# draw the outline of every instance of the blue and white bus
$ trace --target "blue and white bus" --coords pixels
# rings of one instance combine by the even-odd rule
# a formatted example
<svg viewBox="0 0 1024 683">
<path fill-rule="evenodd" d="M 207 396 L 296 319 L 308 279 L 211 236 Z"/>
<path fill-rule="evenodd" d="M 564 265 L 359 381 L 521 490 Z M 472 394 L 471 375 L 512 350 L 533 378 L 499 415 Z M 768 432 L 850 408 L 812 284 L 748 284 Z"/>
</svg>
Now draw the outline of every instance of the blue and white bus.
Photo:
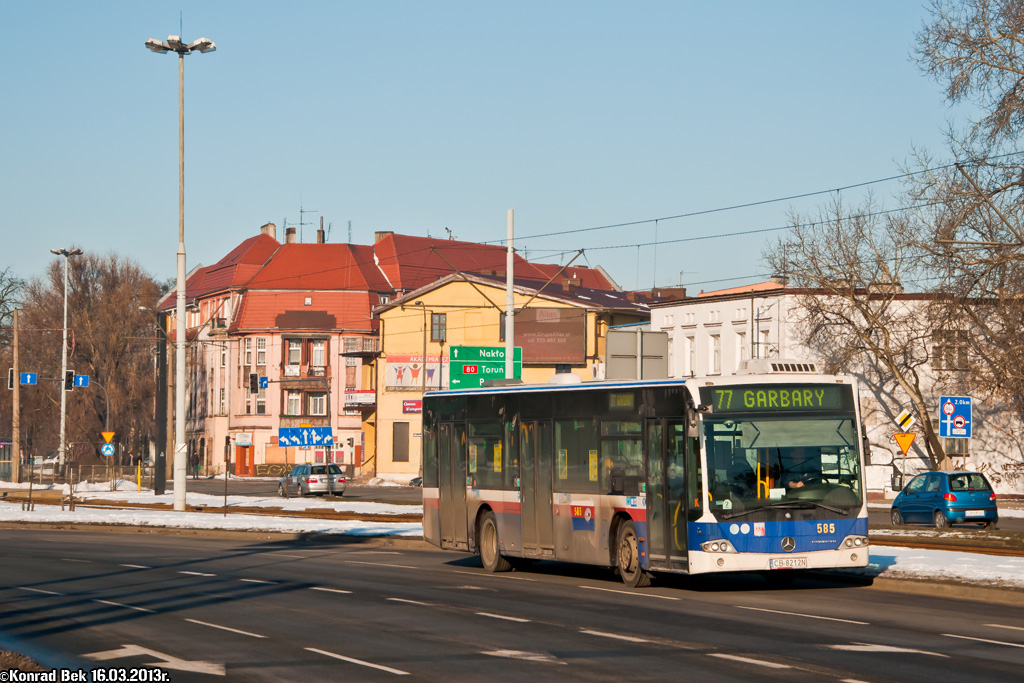
<svg viewBox="0 0 1024 683">
<path fill-rule="evenodd" d="M 851 377 L 814 374 L 812 365 L 771 361 L 769 373 L 653 381 L 609 381 L 588 383 L 514 384 L 466 390 L 427 392 L 423 402 L 424 472 L 424 538 L 438 547 L 479 553 L 486 569 L 499 572 L 544 559 L 614 567 L 631 587 L 648 585 L 652 573 L 765 572 L 767 577 L 790 578 L 795 570 L 864 567 L 868 561 L 868 524 L 863 475 L 864 461 L 857 384 Z"/>
</svg>

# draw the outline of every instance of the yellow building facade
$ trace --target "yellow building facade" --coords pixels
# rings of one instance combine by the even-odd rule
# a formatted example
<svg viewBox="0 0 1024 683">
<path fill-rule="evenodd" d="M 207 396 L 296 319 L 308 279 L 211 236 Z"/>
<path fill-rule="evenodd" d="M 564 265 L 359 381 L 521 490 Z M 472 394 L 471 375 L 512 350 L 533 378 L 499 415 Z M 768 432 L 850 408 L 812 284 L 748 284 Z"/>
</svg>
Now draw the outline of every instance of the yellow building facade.
<svg viewBox="0 0 1024 683">
<path fill-rule="evenodd" d="M 376 362 L 376 411 L 374 422 L 376 473 L 380 478 L 403 483 L 421 474 L 421 404 L 424 391 L 449 389 L 449 360 L 452 346 L 504 347 L 504 315 L 506 294 L 504 282 L 496 277 L 453 274 L 374 310 L 380 321 L 381 352 Z M 649 308 L 626 293 L 517 281 L 514 292 L 516 346 L 522 347 L 522 380 L 526 383 L 546 383 L 558 372 L 572 372 L 585 381 L 602 379 L 608 326 L 650 321 Z"/>
</svg>

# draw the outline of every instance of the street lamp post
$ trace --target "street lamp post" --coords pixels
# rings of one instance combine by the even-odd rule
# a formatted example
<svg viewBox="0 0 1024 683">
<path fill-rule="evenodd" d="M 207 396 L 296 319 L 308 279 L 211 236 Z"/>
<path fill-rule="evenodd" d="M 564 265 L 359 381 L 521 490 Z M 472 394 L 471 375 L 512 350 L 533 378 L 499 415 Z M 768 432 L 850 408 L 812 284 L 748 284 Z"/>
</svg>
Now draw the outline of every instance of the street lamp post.
<svg viewBox="0 0 1024 683">
<path fill-rule="evenodd" d="M 175 437 L 174 470 L 174 510 L 184 512 L 186 505 L 187 464 L 185 436 L 185 337 L 186 333 L 185 316 L 185 277 L 186 273 L 184 237 L 184 133 L 183 60 L 185 55 L 195 51 L 202 53 L 215 51 L 216 47 L 213 41 L 204 37 L 186 45 L 178 36 L 169 36 L 166 42 L 150 38 L 146 40 L 145 47 L 156 53 L 175 52 L 179 59 L 179 223 L 177 257 L 175 366 L 175 411 L 174 415 Z"/>
<path fill-rule="evenodd" d="M 67 323 L 68 313 L 68 260 L 70 256 L 77 256 L 83 253 L 81 249 L 76 248 L 70 249 L 63 248 L 59 249 L 50 249 L 51 253 L 64 257 L 64 276 L 62 354 L 62 363 L 59 381 L 61 396 L 60 431 L 60 440 L 58 462 L 59 468 L 63 471 L 66 455 L 66 398 L 67 391 L 64 385 L 67 371 L 67 349 L 68 327 Z"/>
</svg>

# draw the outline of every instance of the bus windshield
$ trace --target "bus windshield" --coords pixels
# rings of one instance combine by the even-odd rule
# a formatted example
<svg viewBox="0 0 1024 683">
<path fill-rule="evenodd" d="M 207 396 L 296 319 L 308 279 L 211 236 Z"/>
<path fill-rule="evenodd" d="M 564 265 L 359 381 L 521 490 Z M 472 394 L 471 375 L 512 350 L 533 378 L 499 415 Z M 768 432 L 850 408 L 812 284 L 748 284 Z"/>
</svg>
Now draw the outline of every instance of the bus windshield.
<svg viewBox="0 0 1024 683">
<path fill-rule="evenodd" d="M 844 514 L 860 507 L 862 500 L 860 461 L 855 423 L 851 416 L 846 417 L 787 414 L 783 416 L 746 416 L 736 419 L 705 416 L 704 424 L 707 459 L 710 508 L 719 518 L 727 518 L 758 509 L 774 507 L 820 507 Z"/>
</svg>

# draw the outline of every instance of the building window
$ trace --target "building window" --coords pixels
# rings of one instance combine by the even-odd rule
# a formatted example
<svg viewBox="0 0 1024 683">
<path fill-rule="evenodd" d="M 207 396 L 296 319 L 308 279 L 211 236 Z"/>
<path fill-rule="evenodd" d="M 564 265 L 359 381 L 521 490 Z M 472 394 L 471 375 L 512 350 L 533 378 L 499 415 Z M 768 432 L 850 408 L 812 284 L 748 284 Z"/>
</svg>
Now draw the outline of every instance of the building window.
<svg viewBox="0 0 1024 683">
<path fill-rule="evenodd" d="M 740 332 L 736 334 L 735 345 L 736 369 L 740 369 L 742 361 L 748 359 L 747 350 L 747 337 L 745 332 Z"/>
<path fill-rule="evenodd" d="M 709 340 L 710 368 L 710 374 L 721 374 L 721 335 L 710 335 Z"/>
<path fill-rule="evenodd" d="M 248 367 L 252 365 L 252 342 L 251 338 L 244 338 L 244 365 Z"/>
<path fill-rule="evenodd" d="M 301 362 L 301 340 L 287 340 L 287 354 L 286 363 L 289 365 L 299 365 Z"/>
<path fill-rule="evenodd" d="M 692 376 L 696 375 L 696 342 L 694 336 L 686 336 L 686 366 L 683 373 Z"/>
<path fill-rule="evenodd" d="M 384 294 L 378 294 L 378 300 L 380 305 L 385 305 L 389 303 L 390 299 L 390 295 Z"/>
<path fill-rule="evenodd" d="M 759 335 L 760 337 L 759 341 L 758 358 L 767 358 L 771 357 L 770 332 L 767 330 L 762 330 Z"/>
<path fill-rule="evenodd" d="M 965 457 L 969 456 L 969 445 L 970 439 L 964 438 L 943 438 L 942 443 L 945 454 L 950 457 Z"/>
<path fill-rule="evenodd" d="M 286 415 L 301 415 L 301 402 L 302 394 L 298 391 L 286 391 Z"/>
<path fill-rule="evenodd" d="M 227 345 L 225 344 L 220 346 L 220 367 L 225 368 L 227 364 Z"/>
<path fill-rule="evenodd" d="M 322 367 L 326 365 L 325 358 L 325 354 L 326 344 L 324 340 L 314 340 L 311 344 L 311 358 L 310 365 L 317 367 Z"/>
<path fill-rule="evenodd" d="M 219 411 L 221 415 L 227 415 L 226 398 L 226 390 L 223 388 L 219 388 L 219 404 L 220 408 Z"/>
<path fill-rule="evenodd" d="M 967 331 L 959 330 L 943 330 L 932 333 L 932 367 L 936 370 L 968 370 L 968 351 L 969 337 Z"/>
<path fill-rule="evenodd" d="M 359 351 L 359 337 L 346 337 L 344 340 L 344 347 L 345 353 L 351 353 Z"/>
<path fill-rule="evenodd" d="M 255 413 L 258 415 L 266 415 L 266 389 L 260 388 L 256 396 L 256 408 Z"/>
<path fill-rule="evenodd" d="M 256 343 L 256 362 L 257 366 L 266 366 L 267 338 L 257 338 Z"/>
<path fill-rule="evenodd" d="M 309 415 L 320 416 L 327 416 L 326 399 L 326 394 L 322 393 L 311 393 L 308 395 L 309 405 Z"/>
<path fill-rule="evenodd" d="M 446 341 L 446 314 L 431 313 L 431 335 L 430 340 L 434 342 Z"/>
</svg>

